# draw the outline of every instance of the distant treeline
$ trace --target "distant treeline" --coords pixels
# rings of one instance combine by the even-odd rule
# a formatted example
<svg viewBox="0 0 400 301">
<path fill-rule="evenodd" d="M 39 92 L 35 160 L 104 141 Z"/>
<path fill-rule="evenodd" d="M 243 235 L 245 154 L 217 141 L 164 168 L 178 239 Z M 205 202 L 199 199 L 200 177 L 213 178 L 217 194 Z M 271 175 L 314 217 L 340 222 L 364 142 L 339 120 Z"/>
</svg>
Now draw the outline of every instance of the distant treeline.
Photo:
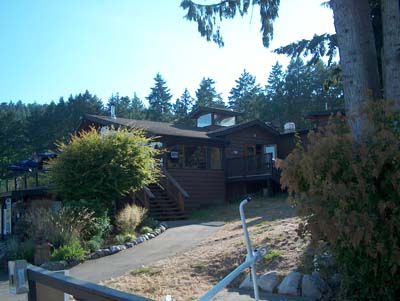
<svg viewBox="0 0 400 301">
<path fill-rule="evenodd" d="M 245 70 L 236 81 L 236 85 L 231 90 L 227 102 L 223 101 L 221 95 L 214 87 L 215 81 L 210 78 L 203 78 L 193 98 L 186 88 L 179 98 L 172 102 L 172 96 L 166 82 L 160 74 L 156 75 L 151 92 L 146 98 L 149 105 L 145 106 L 143 102 L 135 93 L 133 97 L 113 95 L 105 103 L 95 95 L 88 91 L 75 95 L 71 95 L 66 101 L 62 96 L 59 101 L 46 104 L 25 104 L 20 101 L 0 104 L 0 160 L 5 163 L 30 157 L 35 152 L 51 150 L 55 150 L 55 142 L 59 140 L 66 140 L 79 126 L 81 117 L 85 114 L 104 114 L 108 115 L 111 104 L 115 104 L 117 117 L 190 124 L 194 122 L 188 118 L 188 113 L 196 106 L 212 106 L 227 107 L 242 112 L 241 121 L 257 118 L 265 121 L 269 121 L 281 128 L 285 122 L 295 122 L 298 129 L 308 126 L 303 117 L 309 111 L 338 108 L 343 107 L 343 96 L 340 67 L 334 64 L 329 66 L 320 61 L 312 65 L 305 64 L 298 58 L 291 61 L 285 71 L 278 62 L 274 65 L 265 86 L 257 83 L 255 77 Z"/>
</svg>

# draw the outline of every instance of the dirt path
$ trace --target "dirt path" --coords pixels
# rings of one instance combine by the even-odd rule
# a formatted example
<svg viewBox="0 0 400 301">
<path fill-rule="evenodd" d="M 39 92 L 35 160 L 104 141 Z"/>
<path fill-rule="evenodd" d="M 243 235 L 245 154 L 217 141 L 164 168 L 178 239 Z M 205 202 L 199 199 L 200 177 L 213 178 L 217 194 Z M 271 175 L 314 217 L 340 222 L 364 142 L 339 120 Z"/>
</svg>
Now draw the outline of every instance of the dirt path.
<svg viewBox="0 0 400 301">
<path fill-rule="evenodd" d="M 150 265 L 157 261 L 167 257 L 180 255 L 181 253 L 189 251 L 194 248 L 198 244 L 219 230 L 224 224 L 220 222 L 202 222 L 188 221 L 167 222 L 170 228 L 161 235 L 144 243 L 110 256 L 88 261 L 75 267 L 70 270 L 70 275 L 79 279 L 94 282 L 104 281 L 112 278 L 120 276 L 134 269 L 142 267 L 144 265 Z"/>
</svg>

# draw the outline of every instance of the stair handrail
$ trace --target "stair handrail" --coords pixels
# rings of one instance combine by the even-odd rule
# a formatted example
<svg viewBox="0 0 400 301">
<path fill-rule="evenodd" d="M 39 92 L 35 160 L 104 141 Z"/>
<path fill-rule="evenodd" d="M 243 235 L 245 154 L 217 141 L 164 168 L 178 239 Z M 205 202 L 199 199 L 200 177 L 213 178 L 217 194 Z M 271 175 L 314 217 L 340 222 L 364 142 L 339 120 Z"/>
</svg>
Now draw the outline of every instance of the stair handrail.
<svg viewBox="0 0 400 301">
<path fill-rule="evenodd" d="M 155 197 L 153 193 L 151 191 L 147 186 L 143 186 L 143 188 L 135 192 L 134 193 L 136 197 L 143 206 L 148 209 L 150 208 L 150 199 L 154 199 Z"/>
<path fill-rule="evenodd" d="M 151 199 L 154 199 L 155 197 L 153 193 L 151 191 L 146 185 L 145 187 L 144 185 L 143 190 L 147 196 Z"/>
<path fill-rule="evenodd" d="M 183 212 L 185 211 L 185 199 L 189 199 L 189 195 L 185 190 L 175 179 L 164 167 L 162 170 L 164 177 L 161 177 L 160 181 L 165 181 L 164 189 L 165 188 L 168 195 L 177 201 L 178 204 L 182 213 Z M 175 191 L 171 191 L 171 188 L 176 190 L 176 194 Z"/>
</svg>

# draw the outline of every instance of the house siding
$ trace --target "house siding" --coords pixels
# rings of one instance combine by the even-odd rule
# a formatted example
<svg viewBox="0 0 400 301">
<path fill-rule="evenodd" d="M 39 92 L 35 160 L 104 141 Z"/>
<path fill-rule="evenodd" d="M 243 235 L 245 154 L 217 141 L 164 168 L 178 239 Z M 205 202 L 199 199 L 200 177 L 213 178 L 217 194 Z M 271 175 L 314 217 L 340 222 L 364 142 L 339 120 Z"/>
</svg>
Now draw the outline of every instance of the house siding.
<svg viewBox="0 0 400 301">
<path fill-rule="evenodd" d="M 191 169 L 168 169 L 169 172 L 175 179 L 186 191 L 190 195 L 185 205 L 185 209 L 190 212 L 200 207 L 216 205 L 224 203 L 225 199 L 225 175 L 223 170 L 213 170 Z"/>
<path fill-rule="evenodd" d="M 277 144 L 278 137 L 255 125 L 255 126 L 248 128 L 242 130 L 225 136 L 225 140 L 228 141 L 225 150 L 225 156 L 228 160 L 228 158 L 235 158 L 244 156 L 244 146 L 247 144 L 264 144 L 262 145 L 271 144 Z"/>
</svg>

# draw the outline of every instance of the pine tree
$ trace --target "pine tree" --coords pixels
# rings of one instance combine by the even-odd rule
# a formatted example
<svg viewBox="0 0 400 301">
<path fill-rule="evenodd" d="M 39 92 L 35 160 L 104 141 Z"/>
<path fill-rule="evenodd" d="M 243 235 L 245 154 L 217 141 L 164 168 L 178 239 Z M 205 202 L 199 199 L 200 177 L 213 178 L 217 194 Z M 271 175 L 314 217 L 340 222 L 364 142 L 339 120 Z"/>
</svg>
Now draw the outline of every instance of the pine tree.
<svg viewBox="0 0 400 301">
<path fill-rule="evenodd" d="M 237 111 L 244 113 L 241 117 L 243 119 L 250 119 L 259 118 L 259 103 L 261 98 L 262 92 L 260 86 L 256 82 L 256 78 L 248 72 L 244 70 L 240 77 L 236 81 L 236 86 L 231 89 L 229 98 L 229 107 Z"/>
<path fill-rule="evenodd" d="M 185 87 L 185 89 L 183 93 L 180 98 L 177 99 L 175 104 L 174 105 L 174 118 L 176 123 L 181 124 L 186 124 L 190 125 L 193 123 L 191 119 L 188 116 L 191 109 L 193 105 L 193 101 L 194 101 L 189 92 Z"/>
<path fill-rule="evenodd" d="M 120 97 L 118 93 L 114 94 L 109 98 L 108 103 L 108 111 L 110 111 L 112 103 L 115 107 L 115 113 L 116 117 L 129 118 L 130 118 L 130 107 L 129 109 L 130 104 L 130 100 L 128 96 L 124 96 Z"/>
<path fill-rule="evenodd" d="M 155 85 L 151 89 L 151 93 L 146 98 L 149 102 L 149 106 L 147 114 L 147 119 L 155 121 L 170 121 L 172 118 L 171 108 L 172 108 L 170 101 L 172 97 L 169 90 L 166 85 L 166 82 L 158 72 L 155 78 L 154 77 Z"/>
<path fill-rule="evenodd" d="M 130 114 L 129 118 L 141 120 L 141 119 L 145 119 L 146 115 L 146 110 L 144 105 L 140 98 L 137 95 L 135 91 L 133 98 L 131 100 L 129 107 Z"/>
<path fill-rule="evenodd" d="M 197 91 L 196 92 L 196 96 L 197 100 L 195 106 L 216 107 L 225 107 L 225 104 L 222 99 L 221 94 L 222 93 L 217 93 L 215 87 L 214 88 L 215 82 L 213 79 L 209 78 L 205 79 L 204 76 Z"/>
</svg>

